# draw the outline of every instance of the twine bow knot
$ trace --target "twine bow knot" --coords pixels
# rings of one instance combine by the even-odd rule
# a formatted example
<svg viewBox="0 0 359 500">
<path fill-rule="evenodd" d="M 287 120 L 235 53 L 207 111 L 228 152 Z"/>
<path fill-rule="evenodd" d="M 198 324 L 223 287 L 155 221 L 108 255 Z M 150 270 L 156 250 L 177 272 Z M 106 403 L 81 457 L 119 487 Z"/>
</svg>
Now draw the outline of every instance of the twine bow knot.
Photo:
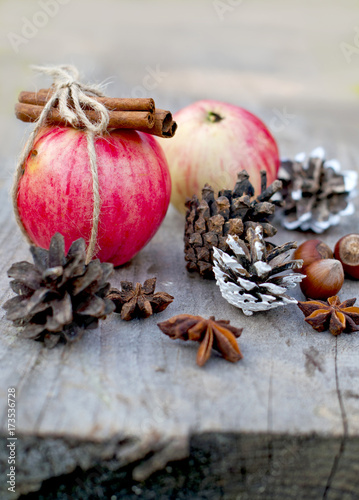
<svg viewBox="0 0 359 500">
<path fill-rule="evenodd" d="M 73 127 L 78 127 L 80 122 L 86 131 L 90 131 L 96 134 L 102 134 L 106 131 L 109 121 L 109 115 L 108 111 L 104 105 L 95 100 L 92 96 L 102 97 L 103 93 L 97 85 L 86 84 L 79 81 L 79 71 L 73 66 L 64 65 L 55 67 L 34 67 L 35 70 L 48 75 L 52 77 L 54 90 L 52 96 L 46 105 L 43 111 L 47 117 L 51 109 L 58 100 L 58 110 L 61 116 Z M 99 116 L 97 121 L 93 122 L 89 120 L 83 110 L 85 108 L 90 108 L 96 112 Z M 41 114 L 39 121 L 43 118 Z"/>
</svg>

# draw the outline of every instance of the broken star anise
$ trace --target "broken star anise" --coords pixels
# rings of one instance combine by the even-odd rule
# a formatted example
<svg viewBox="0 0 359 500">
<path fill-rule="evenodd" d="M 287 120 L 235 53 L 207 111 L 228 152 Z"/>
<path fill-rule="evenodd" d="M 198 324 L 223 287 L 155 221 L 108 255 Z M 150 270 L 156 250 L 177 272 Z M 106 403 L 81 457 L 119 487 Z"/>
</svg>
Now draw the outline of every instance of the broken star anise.
<svg viewBox="0 0 359 500">
<path fill-rule="evenodd" d="M 241 334 L 243 329 L 231 326 L 227 320 L 217 320 L 212 316 L 207 320 L 202 317 L 185 314 L 181 314 L 173 317 L 168 320 L 157 324 L 161 331 L 173 339 L 177 339 L 197 341 L 201 343 L 197 356 L 197 364 L 202 367 L 210 357 L 212 348 L 219 352 L 227 360 L 233 362 L 237 362 L 243 357 L 236 340 Z"/>
<path fill-rule="evenodd" d="M 305 302 L 298 302 L 298 306 L 305 315 L 305 321 L 309 323 L 314 329 L 320 332 L 328 330 L 335 336 L 341 334 L 342 332 L 351 333 L 359 330 L 359 307 L 352 307 L 356 300 L 356 298 L 348 299 L 341 303 L 338 296 L 334 296 L 327 299 L 327 302 L 316 300 L 312 300 Z"/>
<path fill-rule="evenodd" d="M 137 318 L 146 318 L 154 313 L 162 312 L 173 301 L 174 297 L 165 292 L 160 292 L 154 293 L 156 284 L 156 278 L 152 278 L 146 280 L 142 286 L 139 282 L 134 287 L 133 283 L 126 281 L 121 281 L 121 291 L 115 288 L 110 289 L 106 298 L 112 300 L 116 307 L 115 312 L 120 313 L 122 319 L 128 321 Z"/>
</svg>

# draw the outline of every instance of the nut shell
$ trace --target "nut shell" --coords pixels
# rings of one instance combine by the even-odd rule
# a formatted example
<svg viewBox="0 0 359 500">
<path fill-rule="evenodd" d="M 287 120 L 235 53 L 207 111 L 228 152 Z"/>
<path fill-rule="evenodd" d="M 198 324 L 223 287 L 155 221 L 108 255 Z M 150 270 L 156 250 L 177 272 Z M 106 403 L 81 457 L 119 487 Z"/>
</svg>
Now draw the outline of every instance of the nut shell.
<svg viewBox="0 0 359 500">
<path fill-rule="evenodd" d="M 305 272 L 306 276 L 300 284 L 301 289 L 303 293 L 307 298 L 324 300 L 337 294 L 340 290 L 344 281 L 344 274 L 343 267 L 339 261 L 335 259 L 322 259 L 314 262 L 305 268 Z"/>
<path fill-rule="evenodd" d="M 337 242 L 335 246 L 334 253 L 335 258 L 339 260 L 342 264 L 345 273 L 351 277 L 355 279 L 359 279 L 359 234 L 355 233 L 351 233 L 343 237 Z"/>
<path fill-rule="evenodd" d="M 302 243 L 295 251 L 293 255 L 294 259 L 303 259 L 303 265 L 301 269 L 296 272 L 301 272 L 305 274 L 304 269 L 312 263 L 318 260 L 325 259 L 333 259 L 333 253 L 329 246 L 325 243 L 319 239 L 311 239 Z"/>
</svg>

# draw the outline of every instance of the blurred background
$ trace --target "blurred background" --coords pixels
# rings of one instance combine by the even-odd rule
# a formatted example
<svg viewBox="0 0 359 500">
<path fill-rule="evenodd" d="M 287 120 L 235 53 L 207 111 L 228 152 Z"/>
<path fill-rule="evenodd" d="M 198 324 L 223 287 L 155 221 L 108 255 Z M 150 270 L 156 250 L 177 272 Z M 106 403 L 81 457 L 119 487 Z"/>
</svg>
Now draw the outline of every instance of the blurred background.
<svg viewBox="0 0 359 500">
<path fill-rule="evenodd" d="M 277 139 L 282 157 L 323 145 L 328 151 L 328 156 L 337 155 L 345 168 L 355 168 L 358 157 L 359 47 L 359 8 L 357 0 L 311 0 L 271 0 L 150 0 L 0 0 L 0 47 L 1 69 L 0 102 L 0 175 L 3 183 L 12 173 L 16 157 L 31 126 L 17 121 L 13 113 L 14 104 L 21 89 L 34 90 L 50 85 L 50 81 L 38 76 L 30 69 L 30 65 L 71 63 L 77 66 L 86 81 L 106 83 L 107 94 L 113 96 L 154 96 L 157 106 L 174 111 L 198 99 L 217 99 L 245 107 L 263 119 Z"/>
</svg>

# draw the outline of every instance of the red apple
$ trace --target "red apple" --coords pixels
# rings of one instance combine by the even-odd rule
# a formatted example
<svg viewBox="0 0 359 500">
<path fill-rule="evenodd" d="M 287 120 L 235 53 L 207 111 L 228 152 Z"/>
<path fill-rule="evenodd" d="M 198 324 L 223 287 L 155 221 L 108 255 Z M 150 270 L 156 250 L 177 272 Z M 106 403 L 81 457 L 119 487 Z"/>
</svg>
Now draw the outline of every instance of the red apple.
<svg viewBox="0 0 359 500">
<path fill-rule="evenodd" d="M 116 130 L 105 136 L 97 138 L 95 145 L 97 160 L 101 203 L 98 236 L 98 244 L 99 250 L 96 256 L 102 261 L 112 262 L 116 266 L 127 262 L 151 239 L 159 227 L 166 213 L 169 203 L 171 187 L 170 175 L 163 151 L 154 138 L 150 135 L 134 131 Z M 20 181 L 17 201 L 21 220 L 31 240 L 40 247 L 47 248 L 54 233 L 59 232 L 64 235 L 66 251 L 74 240 L 82 237 L 88 242 L 91 234 L 93 206 L 93 191 L 86 137 L 83 131 L 65 127 L 49 127 L 41 130 L 35 141 L 33 149 L 25 165 L 25 171 Z"/>
<path fill-rule="evenodd" d="M 172 182 L 172 194 L 171 201 L 178 210 L 185 212 L 184 204 L 187 197 L 200 196 L 201 190 L 206 182 L 214 188 L 215 192 L 221 189 L 232 189 L 236 183 L 238 171 L 246 169 L 257 194 L 260 194 L 260 170 L 266 169 L 268 185 L 276 179 L 280 161 L 276 142 L 269 131 L 261 120 L 251 113 L 240 107 L 212 100 L 203 100 L 194 103 L 176 113 L 174 117 L 178 124 L 178 129 L 174 138 L 170 140 L 160 138 L 160 143 L 165 152 L 170 170 Z"/>
</svg>

